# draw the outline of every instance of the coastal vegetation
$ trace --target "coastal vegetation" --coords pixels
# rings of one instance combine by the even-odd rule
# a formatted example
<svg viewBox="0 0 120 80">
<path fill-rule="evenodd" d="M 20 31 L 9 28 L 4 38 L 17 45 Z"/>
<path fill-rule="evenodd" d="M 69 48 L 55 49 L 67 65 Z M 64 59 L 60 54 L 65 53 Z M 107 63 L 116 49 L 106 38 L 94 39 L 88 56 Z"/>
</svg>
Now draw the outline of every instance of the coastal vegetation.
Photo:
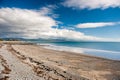
<svg viewBox="0 0 120 80">
<path fill-rule="evenodd" d="M 20 39 L 14 38 L 0 38 L 0 41 L 20 41 Z"/>
</svg>

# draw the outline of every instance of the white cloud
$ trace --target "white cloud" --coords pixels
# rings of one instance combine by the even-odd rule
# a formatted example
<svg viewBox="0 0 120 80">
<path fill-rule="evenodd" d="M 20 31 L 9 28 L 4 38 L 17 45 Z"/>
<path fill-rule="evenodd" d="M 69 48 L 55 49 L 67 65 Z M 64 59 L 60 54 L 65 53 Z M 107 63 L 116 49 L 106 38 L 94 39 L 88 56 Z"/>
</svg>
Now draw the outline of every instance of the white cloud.
<svg viewBox="0 0 120 80">
<path fill-rule="evenodd" d="M 99 8 L 104 9 L 111 7 L 111 8 L 120 7 L 120 0 L 66 0 L 63 4 L 68 7 L 76 8 L 81 9 L 86 9 L 84 8 L 91 9 L 95 9 Z"/>
<path fill-rule="evenodd" d="M 99 22 L 97 23 L 81 23 L 76 25 L 77 28 L 92 28 L 103 27 L 116 25 L 119 23 L 117 22 Z"/>
<path fill-rule="evenodd" d="M 58 26 L 58 22 L 51 17 L 47 15 L 50 13 L 54 15 L 50 9 L 45 7 L 39 10 L 30 10 L 26 9 L 10 8 L 1 8 L 0 11 L 0 37 L 14 37 L 31 38 L 61 38 L 71 40 L 78 40 L 91 41 L 95 41 L 100 40 L 100 41 L 104 40 L 103 38 L 99 38 L 91 36 L 85 35 L 84 33 L 78 32 L 72 30 L 62 29 L 56 29 L 51 27 L 56 26 Z"/>
<path fill-rule="evenodd" d="M 11 8 L 1 8 L 0 11 L 0 23 L 1 27 L 0 27 L 1 29 L 0 30 L 1 34 L 2 32 L 6 32 L 6 30 L 9 34 L 9 32 L 16 33 L 17 33 L 18 34 L 14 34 L 15 35 L 20 34 L 21 36 L 30 37 L 38 37 L 37 34 L 38 36 L 38 32 L 46 31 L 46 29 L 51 29 L 52 26 L 56 26 L 57 24 L 57 22 L 53 19 L 50 17 L 46 15 L 52 12 L 49 11 L 52 11 L 48 8 L 43 8 L 40 10 L 29 10 L 25 9 Z M 13 36 L 13 33 L 12 35 L 10 36 Z"/>
</svg>

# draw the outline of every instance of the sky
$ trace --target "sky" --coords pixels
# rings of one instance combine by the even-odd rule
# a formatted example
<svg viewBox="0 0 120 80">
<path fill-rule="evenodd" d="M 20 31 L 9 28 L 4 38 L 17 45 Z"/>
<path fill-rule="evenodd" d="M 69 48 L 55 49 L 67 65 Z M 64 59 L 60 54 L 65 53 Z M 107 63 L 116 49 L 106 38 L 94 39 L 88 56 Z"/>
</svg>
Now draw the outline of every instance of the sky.
<svg viewBox="0 0 120 80">
<path fill-rule="evenodd" d="M 80 41 L 120 41 L 120 0 L 0 0 L 0 37 L 5 38 L 18 38 L 37 39 L 41 38 L 46 39 L 62 39 Z"/>
</svg>

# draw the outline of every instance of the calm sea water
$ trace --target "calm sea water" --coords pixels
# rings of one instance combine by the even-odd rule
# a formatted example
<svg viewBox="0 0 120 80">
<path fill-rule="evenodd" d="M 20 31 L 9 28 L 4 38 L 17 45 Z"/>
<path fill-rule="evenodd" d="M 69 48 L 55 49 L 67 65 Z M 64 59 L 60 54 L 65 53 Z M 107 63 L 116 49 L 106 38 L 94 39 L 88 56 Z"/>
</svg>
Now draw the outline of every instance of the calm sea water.
<svg viewBox="0 0 120 80">
<path fill-rule="evenodd" d="M 86 54 L 95 56 L 100 57 L 111 59 L 116 60 L 120 60 L 120 42 L 48 42 L 34 41 L 34 42 L 39 44 L 46 45 L 45 48 L 54 49 L 54 50 L 67 51 L 73 52 Z"/>
</svg>

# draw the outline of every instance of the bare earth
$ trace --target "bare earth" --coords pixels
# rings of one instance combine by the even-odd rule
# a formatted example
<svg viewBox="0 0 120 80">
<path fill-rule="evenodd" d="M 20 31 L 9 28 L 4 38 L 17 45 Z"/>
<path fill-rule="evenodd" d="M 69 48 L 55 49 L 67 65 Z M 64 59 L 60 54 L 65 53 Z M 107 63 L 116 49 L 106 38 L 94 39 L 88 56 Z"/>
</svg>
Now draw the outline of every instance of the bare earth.
<svg viewBox="0 0 120 80">
<path fill-rule="evenodd" d="M 100 58 L 86 55 L 73 53 L 69 52 L 65 52 L 52 50 L 46 49 L 41 46 L 34 45 L 30 44 L 25 44 L 17 42 L 16 44 L 13 42 L 4 42 L 4 45 L 1 41 L 0 56 L 0 80 L 120 80 L 120 61 L 117 61 Z"/>
</svg>

